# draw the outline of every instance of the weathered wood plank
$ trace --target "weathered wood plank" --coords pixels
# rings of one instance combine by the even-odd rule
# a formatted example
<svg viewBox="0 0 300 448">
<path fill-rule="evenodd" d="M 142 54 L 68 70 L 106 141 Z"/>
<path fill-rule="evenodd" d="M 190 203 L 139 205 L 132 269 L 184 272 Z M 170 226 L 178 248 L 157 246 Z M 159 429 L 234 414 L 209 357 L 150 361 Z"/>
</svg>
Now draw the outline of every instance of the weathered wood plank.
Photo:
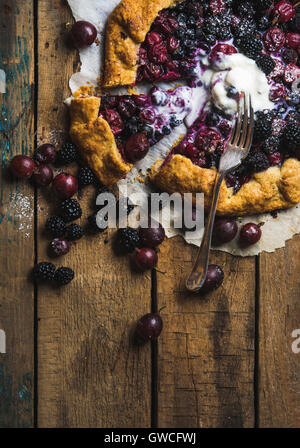
<svg viewBox="0 0 300 448">
<path fill-rule="evenodd" d="M 108 237 L 108 244 L 103 243 L 107 236 L 87 237 L 74 244 L 70 253 L 57 264 L 73 267 L 77 278 L 65 288 L 54 290 L 43 287 L 39 288 L 39 330 L 38 334 L 39 374 L 39 393 L 38 426 L 43 427 L 145 427 L 150 426 L 151 404 L 151 365 L 150 346 L 139 347 L 133 344 L 131 337 L 132 323 L 139 317 L 150 310 L 151 277 L 131 274 L 128 257 L 117 257 L 112 250 L 112 233 Z M 67 112 L 62 103 L 69 94 L 68 79 L 77 65 L 77 52 L 66 47 L 63 37 L 64 23 L 71 20 L 71 15 L 65 4 L 43 0 L 39 2 L 39 59 L 38 138 L 40 142 L 61 140 L 67 128 Z M 47 241 L 42 229 L 49 212 L 50 197 L 39 195 L 39 260 L 47 259 Z M 84 212 L 81 222 L 85 224 L 93 191 L 87 189 L 81 202 Z"/>
<path fill-rule="evenodd" d="M 298 236 L 287 243 L 286 247 L 271 254 L 261 254 L 260 259 L 260 292 L 258 317 L 259 321 L 259 357 L 259 375 L 258 426 L 263 427 L 300 427 L 300 396 L 299 392 L 300 376 L 300 354 L 292 352 L 292 332 L 300 327 L 300 279 L 299 275 L 300 267 L 300 237 Z"/>
<path fill-rule="evenodd" d="M 34 288 L 28 277 L 29 271 L 34 263 L 34 191 L 27 182 L 17 182 L 12 179 L 7 168 L 9 160 L 16 154 L 30 154 L 33 148 L 34 134 L 33 120 L 34 114 L 34 50 L 33 3 L 25 0 L 0 0 L 0 69 L 5 71 L 7 83 L 5 95 L 0 93 L 1 104 L 0 115 L 0 141 L 2 169 L 0 175 L 0 236 L 1 240 L 0 251 L 1 264 L 0 277 L 0 328 L 6 332 L 6 354 L 0 354 L 0 427 L 33 427 L 33 379 L 34 369 L 33 365 L 34 347 Z"/>
<path fill-rule="evenodd" d="M 165 275 L 158 273 L 158 308 L 167 305 L 162 314 L 164 321 L 164 329 L 158 344 L 158 426 L 163 427 L 252 427 L 254 423 L 254 397 L 253 393 L 254 357 L 254 316 L 255 294 L 255 260 L 250 258 L 244 259 L 216 252 L 211 255 L 211 262 L 221 265 L 225 273 L 225 281 L 220 289 L 204 298 L 188 294 L 185 289 L 184 283 L 196 254 L 196 249 L 185 244 L 182 240 L 178 239 L 163 244 L 161 251 L 159 265 L 162 271 L 167 271 Z"/>
</svg>

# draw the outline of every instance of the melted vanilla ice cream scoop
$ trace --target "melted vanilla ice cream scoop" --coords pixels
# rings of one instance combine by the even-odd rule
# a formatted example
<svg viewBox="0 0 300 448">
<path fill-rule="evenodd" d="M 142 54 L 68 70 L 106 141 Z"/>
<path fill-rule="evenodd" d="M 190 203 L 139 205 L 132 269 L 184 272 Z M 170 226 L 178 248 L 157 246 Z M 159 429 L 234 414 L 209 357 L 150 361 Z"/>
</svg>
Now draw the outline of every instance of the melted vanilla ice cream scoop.
<svg viewBox="0 0 300 448">
<path fill-rule="evenodd" d="M 224 111 L 227 115 L 233 115 L 237 110 L 237 100 L 228 96 L 229 87 L 234 87 L 239 93 L 244 92 L 251 95 L 252 105 L 255 112 L 260 110 L 269 109 L 273 109 L 276 105 L 269 99 L 270 87 L 267 81 L 266 75 L 260 70 L 255 61 L 241 54 L 234 54 L 230 55 L 225 55 L 219 60 L 215 62 L 213 68 L 209 69 L 204 72 L 204 83 L 211 88 L 212 99 L 216 106 Z"/>
</svg>

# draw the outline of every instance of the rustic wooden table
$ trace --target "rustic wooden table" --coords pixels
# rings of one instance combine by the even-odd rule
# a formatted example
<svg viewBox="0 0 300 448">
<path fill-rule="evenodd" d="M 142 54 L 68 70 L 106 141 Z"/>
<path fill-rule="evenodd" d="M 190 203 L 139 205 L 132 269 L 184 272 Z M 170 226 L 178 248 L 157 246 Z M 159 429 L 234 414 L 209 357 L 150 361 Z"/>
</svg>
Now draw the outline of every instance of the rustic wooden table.
<svg viewBox="0 0 300 448">
<path fill-rule="evenodd" d="M 186 293 L 183 281 L 196 251 L 179 239 L 167 241 L 161 247 L 159 266 L 164 273 L 138 275 L 131 272 L 127 258 L 117 257 L 112 250 L 110 233 L 108 245 L 104 243 L 105 236 L 86 238 L 76 244 L 63 263 L 76 270 L 76 280 L 65 289 L 51 289 L 42 285 L 35 289 L 28 277 L 35 260 L 47 260 L 47 240 L 42 229 L 51 207 L 51 194 L 35 190 L 27 183 L 12 181 L 7 170 L 8 161 L 15 153 L 31 154 L 37 144 L 50 141 L 59 144 L 67 136 L 67 111 L 62 102 L 69 95 L 68 80 L 79 65 L 77 52 L 67 46 L 64 39 L 65 25 L 72 17 L 65 0 L 0 0 L 0 66 L 7 74 L 7 92 L 1 95 L 0 132 L 2 159 L 1 182 L 1 213 L 0 328 L 7 332 L 7 354 L 0 354 L 0 427 L 279 427 L 300 427 L 300 355 L 292 353 L 292 331 L 300 325 L 300 237 L 296 237 L 283 248 L 273 253 L 245 259 L 217 252 L 212 255 L 212 261 L 223 266 L 225 273 L 225 282 L 219 290 L 203 300 Z M 138 317 L 163 305 L 164 330 L 157 345 L 135 346 L 131 340 L 132 326 Z M 92 192 L 88 190 L 81 202 L 87 214 Z"/>
</svg>

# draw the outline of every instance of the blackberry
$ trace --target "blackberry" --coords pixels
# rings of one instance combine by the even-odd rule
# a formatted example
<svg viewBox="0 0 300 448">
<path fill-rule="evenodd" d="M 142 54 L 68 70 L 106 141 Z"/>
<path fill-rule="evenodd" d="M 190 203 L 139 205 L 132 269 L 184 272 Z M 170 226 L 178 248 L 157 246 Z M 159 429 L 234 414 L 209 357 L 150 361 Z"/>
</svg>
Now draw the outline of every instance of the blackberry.
<svg viewBox="0 0 300 448">
<path fill-rule="evenodd" d="M 65 143 L 62 147 L 57 153 L 57 161 L 59 164 L 68 165 L 77 160 L 78 156 L 78 150 L 76 146 L 72 143 Z"/>
<path fill-rule="evenodd" d="M 188 16 L 187 23 L 188 27 L 192 28 L 196 26 L 196 20 L 194 16 L 190 16 L 189 18 Z"/>
<path fill-rule="evenodd" d="M 245 17 L 250 18 L 254 16 L 255 12 L 252 2 L 248 1 L 240 2 L 240 0 L 236 1 L 234 7 L 234 12 L 241 17 Z"/>
<path fill-rule="evenodd" d="M 53 216 L 49 218 L 48 218 L 45 226 L 47 231 L 52 234 L 52 236 L 56 237 L 60 237 L 64 235 L 66 230 L 66 225 L 64 221 L 61 217 L 57 216 Z"/>
<path fill-rule="evenodd" d="M 256 62 L 259 68 L 267 75 L 269 75 L 274 69 L 276 64 L 275 63 L 275 62 L 270 56 L 262 54 L 256 60 Z"/>
<path fill-rule="evenodd" d="M 162 127 L 162 134 L 165 135 L 170 135 L 171 131 L 170 127 L 169 127 L 165 125 L 165 126 Z"/>
<path fill-rule="evenodd" d="M 255 121 L 254 134 L 254 139 L 256 142 L 260 142 L 264 140 L 270 136 L 272 132 L 272 125 L 270 120 L 266 117 L 267 118 L 262 118 Z"/>
<path fill-rule="evenodd" d="M 66 229 L 66 239 L 70 241 L 74 241 L 79 239 L 83 236 L 84 232 L 82 228 L 82 227 L 77 224 L 70 224 Z"/>
<path fill-rule="evenodd" d="M 175 59 L 179 59 L 179 60 L 184 58 L 185 56 L 185 51 L 182 47 L 178 47 L 174 55 L 177 58 Z"/>
<path fill-rule="evenodd" d="M 33 272 L 34 278 L 37 280 L 45 281 L 49 280 L 53 280 L 55 272 L 55 265 L 51 263 L 47 262 L 41 262 L 34 267 Z"/>
<path fill-rule="evenodd" d="M 195 32 L 195 38 L 200 40 L 201 41 L 205 40 L 205 36 L 203 32 L 202 28 L 197 28 Z"/>
<path fill-rule="evenodd" d="M 74 278 L 74 272 L 71 268 L 65 267 L 60 267 L 60 269 L 59 267 L 55 273 L 54 278 L 55 282 L 56 281 L 61 285 L 66 285 L 70 283 Z"/>
<path fill-rule="evenodd" d="M 97 223 L 97 218 L 98 212 L 96 212 L 91 215 L 88 218 L 89 229 L 94 232 L 98 232 L 101 233 L 105 231 L 107 227 L 107 222 L 108 218 L 106 214 L 102 219 L 100 214 L 99 217 L 100 215 L 99 221 L 100 219 L 99 223 L 104 222 L 102 223 L 106 226 L 103 228 L 98 226 Z"/>
<path fill-rule="evenodd" d="M 230 27 L 232 20 L 232 15 L 230 11 L 228 11 L 221 15 L 218 15 L 217 18 L 219 26 L 220 27 Z"/>
<path fill-rule="evenodd" d="M 92 170 L 88 167 L 83 167 L 79 169 L 78 176 L 78 181 L 80 186 L 82 187 L 86 186 L 91 185 L 95 182 L 95 176 Z"/>
<path fill-rule="evenodd" d="M 206 34 L 205 37 L 205 43 L 206 41 L 209 45 L 213 45 L 216 42 L 217 38 L 215 34 Z"/>
<path fill-rule="evenodd" d="M 185 27 L 187 26 L 187 22 L 188 18 L 185 13 L 180 13 L 177 17 L 177 21 L 180 27 L 186 28 Z"/>
<path fill-rule="evenodd" d="M 277 152 L 278 152 L 280 145 L 280 139 L 276 136 L 271 136 L 266 139 L 262 146 L 262 150 L 267 154 L 271 154 Z"/>
<path fill-rule="evenodd" d="M 234 36 L 240 38 L 254 35 L 256 30 L 256 25 L 254 21 L 252 20 L 246 19 L 242 19 L 237 26 L 233 26 L 232 29 Z"/>
<path fill-rule="evenodd" d="M 268 9 L 272 6 L 273 2 L 273 0 L 255 0 L 255 8 L 260 11 L 264 11 Z"/>
<path fill-rule="evenodd" d="M 289 106 L 293 106 L 296 107 L 300 105 L 300 93 L 295 92 L 291 92 L 286 99 L 286 101 Z"/>
<path fill-rule="evenodd" d="M 65 221 L 66 222 L 75 221 L 73 220 L 79 219 L 82 215 L 82 210 L 80 206 L 80 205 L 76 199 L 64 199 L 66 200 L 62 201 L 59 207 L 61 214 Z"/>
<path fill-rule="evenodd" d="M 257 121 L 261 120 L 265 121 L 272 121 L 272 120 L 276 115 L 277 110 L 270 110 L 264 109 L 266 110 L 256 112 L 255 116 L 255 120 Z"/>
<path fill-rule="evenodd" d="M 196 30 L 191 28 L 188 28 L 185 32 L 185 38 L 194 40 L 196 36 Z"/>
<path fill-rule="evenodd" d="M 139 124 L 136 117 L 135 117 L 130 120 L 127 121 L 124 128 L 123 133 L 124 136 L 128 137 L 139 132 Z"/>
<path fill-rule="evenodd" d="M 255 153 L 250 153 L 246 159 L 245 158 L 244 164 L 250 172 L 258 172 L 263 171 L 269 168 L 269 161 L 266 155 L 262 152 L 253 152 Z"/>
<path fill-rule="evenodd" d="M 286 118 L 287 120 L 287 124 L 294 123 L 298 125 L 299 125 L 300 119 L 300 111 L 298 112 L 297 110 L 293 110 L 289 112 Z"/>
<path fill-rule="evenodd" d="M 287 110 L 287 106 L 283 104 L 282 103 L 279 107 L 278 105 L 278 109 L 274 111 L 274 113 L 278 112 L 277 113 L 275 116 L 281 117 L 285 114 Z"/>
<path fill-rule="evenodd" d="M 282 137 L 282 141 L 284 146 L 287 150 L 294 150 L 298 148 L 300 144 L 300 128 L 298 123 L 296 122 L 289 122 L 285 129 Z"/>
<path fill-rule="evenodd" d="M 264 31 L 268 29 L 270 25 L 270 22 L 269 17 L 264 15 L 264 16 L 259 17 L 256 19 L 257 25 L 257 29 L 260 31 Z"/>
<path fill-rule="evenodd" d="M 183 44 L 184 46 L 186 51 L 191 50 L 196 50 L 197 46 L 197 43 L 195 42 L 191 39 L 186 39 Z"/>
<path fill-rule="evenodd" d="M 217 29 L 219 25 L 218 20 L 214 17 L 208 17 L 203 24 L 202 29 L 205 34 L 215 34 Z"/>
<path fill-rule="evenodd" d="M 139 234 L 137 230 L 129 227 L 121 229 L 120 228 L 117 232 L 117 240 L 118 244 L 122 251 L 126 252 L 127 253 L 132 253 L 136 247 L 140 246 L 140 239 Z"/>
<path fill-rule="evenodd" d="M 239 45 L 240 49 L 246 56 L 250 58 L 255 59 L 259 56 L 262 51 L 263 47 L 262 41 L 258 38 L 257 38 L 253 36 L 251 38 L 247 37 L 243 37 L 240 41 Z"/>
<path fill-rule="evenodd" d="M 214 112 L 209 112 L 206 117 L 205 122 L 209 127 L 213 127 L 217 125 L 219 121 L 219 116 Z"/>
<path fill-rule="evenodd" d="M 231 28 L 223 27 L 219 27 L 217 31 L 217 37 L 221 40 L 223 41 L 228 40 L 232 38 L 232 33 L 230 29 Z"/>
<path fill-rule="evenodd" d="M 180 40 L 184 39 L 185 35 L 185 30 L 182 28 L 180 27 L 174 30 L 174 36 Z"/>
<path fill-rule="evenodd" d="M 181 12 L 183 12 L 184 11 L 186 6 L 185 3 L 185 2 L 181 3 L 176 6 L 176 11 Z"/>
<path fill-rule="evenodd" d="M 170 116 L 170 121 L 169 123 L 172 128 L 176 127 L 182 124 L 184 122 L 181 120 L 177 119 L 176 115 L 175 114 Z"/>
</svg>

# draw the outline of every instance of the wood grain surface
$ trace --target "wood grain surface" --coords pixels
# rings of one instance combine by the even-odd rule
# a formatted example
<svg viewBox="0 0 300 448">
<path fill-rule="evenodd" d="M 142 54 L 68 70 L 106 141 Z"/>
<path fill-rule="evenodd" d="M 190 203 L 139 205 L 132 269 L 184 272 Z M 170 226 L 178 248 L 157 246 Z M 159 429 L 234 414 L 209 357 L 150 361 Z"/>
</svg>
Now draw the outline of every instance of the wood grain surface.
<svg viewBox="0 0 300 448">
<path fill-rule="evenodd" d="M 159 367 L 158 424 L 163 427 L 254 427 L 254 337 L 255 325 L 254 318 L 255 296 L 255 260 L 250 258 L 243 259 L 215 251 L 209 263 L 222 265 L 225 275 L 225 281 L 220 289 L 204 297 L 187 293 L 184 284 L 196 255 L 196 249 L 188 245 L 178 238 L 162 247 L 160 259 L 161 269 L 165 271 L 165 275 L 158 273 L 158 307 L 167 306 L 162 312 L 165 329 L 159 341 L 158 369 Z"/>
<path fill-rule="evenodd" d="M 86 237 L 74 244 L 70 253 L 56 264 L 73 267 L 76 276 L 74 281 L 67 287 L 54 290 L 47 288 L 39 288 L 38 313 L 39 319 L 38 346 L 39 361 L 38 366 L 38 425 L 44 427 L 62 426 L 67 427 L 119 427 L 148 427 L 151 422 L 151 365 L 150 346 L 137 346 L 132 343 L 131 327 L 136 320 L 151 309 L 151 274 L 137 275 L 131 272 L 128 258 L 115 255 L 113 248 L 114 231 L 108 234 Z M 52 6 L 45 0 L 39 2 L 39 53 L 38 138 L 39 142 L 53 141 L 59 145 L 64 140 L 67 127 L 67 108 L 61 103 L 69 96 L 68 81 L 77 65 L 78 58 L 77 51 L 68 47 L 65 38 L 65 24 L 72 19 L 68 8 L 61 1 Z M 49 243 L 43 235 L 44 223 L 49 213 L 50 197 L 39 194 L 39 260 L 47 259 L 47 247 Z M 80 201 L 83 211 L 81 222 L 84 227 L 92 210 L 91 205 L 94 199 L 93 190 L 83 191 L 83 197 Z M 76 171 L 76 166 L 71 166 L 67 171 Z"/>
<path fill-rule="evenodd" d="M 271 254 L 264 254 L 260 256 L 259 295 L 259 308 L 258 319 L 259 323 L 257 343 L 259 374 L 258 388 L 259 392 L 258 411 L 258 426 L 263 427 L 277 427 L 300 428 L 300 354 L 293 353 L 292 348 L 293 339 L 292 332 L 300 327 L 300 237 L 297 236 L 287 243 L 286 247 Z"/>
<path fill-rule="evenodd" d="M 7 332 L 7 354 L 0 354 L 0 427 L 158 427 L 162 428 L 233 427 L 300 427 L 300 355 L 292 352 L 292 331 L 300 327 L 300 256 L 300 237 L 296 237 L 276 253 L 241 259 L 215 250 L 210 261 L 223 267 L 226 279 L 219 290 L 204 297 L 187 294 L 183 283 L 197 251 L 179 238 L 165 241 L 160 248 L 158 270 L 144 275 L 133 273 L 128 257 L 118 256 L 114 249 L 114 230 L 98 235 L 88 235 L 72 245 L 70 253 L 60 260 L 49 257 L 49 239 L 44 230 L 45 221 L 55 210 L 56 205 L 50 190 L 39 190 L 34 201 L 34 191 L 30 184 L 12 181 L 7 168 L 8 160 L 16 153 L 31 153 L 34 143 L 52 142 L 58 147 L 68 139 L 68 112 L 62 101 L 70 95 L 68 81 L 72 73 L 79 70 L 78 52 L 66 40 L 66 23 L 73 20 L 66 0 L 12 1 L 0 0 L 0 68 L 5 70 L 8 78 L 7 91 L 1 98 L 0 134 L 2 159 L 1 182 L 0 237 L 1 272 L 0 327 Z M 75 272 L 75 279 L 69 286 L 54 289 L 42 284 L 35 290 L 28 277 L 36 256 L 39 261 L 51 260 L 58 266 L 71 266 Z M 166 306 L 162 311 L 164 327 L 160 340 L 152 345 L 137 345 L 133 337 L 134 323 L 142 314 Z M 93 209 L 94 188 L 87 188 L 79 199 L 83 209 L 82 225 L 86 227 L 87 217 Z M 78 167 L 71 165 L 65 170 L 75 174 Z"/>
<path fill-rule="evenodd" d="M 33 425 L 34 337 L 34 288 L 28 277 L 30 269 L 34 263 L 34 192 L 27 182 L 16 182 L 11 178 L 7 165 L 11 157 L 16 154 L 30 154 L 33 148 L 34 136 L 34 18 L 32 2 L 25 1 L 0 1 L 0 69 L 5 70 L 7 83 L 5 94 L 1 94 L 0 125 L 1 168 L 0 179 L 0 230 L 1 234 L 0 255 L 1 259 L 0 280 L 0 328 L 6 332 L 6 354 L 0 354 L 0 427 L 29 427 Z"/>
</svg>

